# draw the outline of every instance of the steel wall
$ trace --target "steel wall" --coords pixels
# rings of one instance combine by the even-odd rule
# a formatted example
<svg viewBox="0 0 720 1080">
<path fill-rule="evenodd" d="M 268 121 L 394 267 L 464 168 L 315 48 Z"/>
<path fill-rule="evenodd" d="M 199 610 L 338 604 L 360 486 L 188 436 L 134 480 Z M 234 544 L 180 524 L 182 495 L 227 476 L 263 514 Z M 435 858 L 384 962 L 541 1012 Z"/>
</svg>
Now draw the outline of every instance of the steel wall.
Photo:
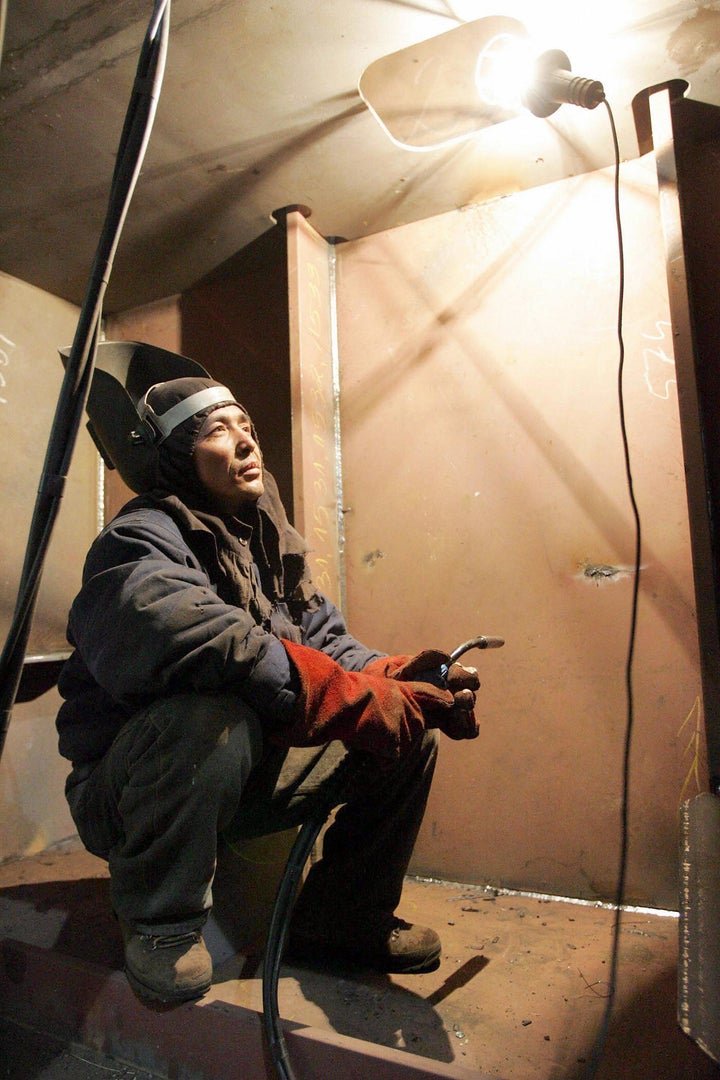
<svg viewBox="0 0 720 1080">
<path fill-rule="evenodd" d="M 444 742 L 438 774 L 413 866 L 419 874 L 590 898 L 614 895 L 620 837 L 621 779 L 627 708 L 625 671 L 630 625 L 635 534 L 625 474 L 617 395 L 618 246 L 614 220 L 612 172 L 603 171 L 472 207 L 343 245 L 338 249 L 339 331 L 348 614 L 356 636 L 392 652 L 452 646 L 477 633 L 503 635 L 504 651 L 474 655 L 483 684 L 478 703 L 484 731 L 476 743 Z M 623 167 L 622 205 L 627 271 L 624 318 L 625 362 L 624 389 L 632 471 L 643 529 L 639 614 L 632 678 L 635 716 L 631 765 L 629 900 L 676 907 L 676 808 L 681 794 L 693 794 L 704 779 L 702 706 L 683 465 L 654 160 L 647 158 Z"/>
</svg>

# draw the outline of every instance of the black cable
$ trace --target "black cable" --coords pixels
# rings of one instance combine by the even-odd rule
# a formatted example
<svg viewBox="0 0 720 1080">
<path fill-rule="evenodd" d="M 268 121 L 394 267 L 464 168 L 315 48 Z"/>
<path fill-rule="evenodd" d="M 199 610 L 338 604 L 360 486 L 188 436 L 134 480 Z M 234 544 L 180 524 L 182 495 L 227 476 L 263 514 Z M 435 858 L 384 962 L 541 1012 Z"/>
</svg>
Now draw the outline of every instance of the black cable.
<svg viewBox="0 0 720 1080">
<path fill-rule="evenodd" d="M 280 1022 L 277 991 L 280 967 L 294 899 L 303 869 L 321 829 L 329 815 L 329 811 L 323 804 L 315 813 L 313 817 L 302 825 L 292 847 L 277 891 L 268 932 L 264 961 L 262 983 L 263 1023 L 267 1044 L 278 1080 L 295 1080 Z"/>
<path fill-rule="evenodd" d="M 163 77 L 169 33 L 170 0 L 156 0 L 140 54 L 135 80 L 118 150 L 104 225 L 97 248 L 57 404 L 29 533 L 13 619 L 0 658 L 0 752 L 1 756 L 20 679 L 45 556 L 57 516 L 92 376 L 104 298 L 120 236 L 148 143 Z"/>
<path fill-rule="evenodd" d="M 608 992 L 603 1016 L 586 1074 L 586 1080 L 594 1080 L 605 1048 L 617 987 L 620 933 L 626 880 L 629 838 L 629 809 L 630 761 L 634 715 L 634 701 L 632 671 L 635 644 L 641 567 L 641 522 L 635 496 L 626 424 L 623 382 L 625 355 L 623 336 L 623 311 L 625 280 L 624 251 L 620 206 L 620 157 L 617 133 L 612 110 L 608 102 L 604 100 L 611 128 L 615 158 L 614 193 L 619 262 L 619 274 L 617 331 L 619 350 L 617 386 L 620 422 L 627 486 L 635 527 L 634 569 L 629 638 L 626 658 L 625 677 L 627 708 L 623 753 L 621 819 L 621 835 L 618 876 L 615 896 Z"/>
<path fill-rule="evenodd" d="M 355 784 L 365 770 L 373 767 L 373 759 L 369 754 L 353 752 L 347 754 L 319 794 L 318 802 L 309 818 L 301 827 L 292 847 L 278 887 L 270 921 L 265 950 L 262 981 L 263 1027 L 270 1056 L 278 1080 L 295 1080 L 280 1022 L 278 999 L 278 981 L 284 947 L 295 897 L 302 872 L 316 839 L 334 807 L 343 801 L 347 783 L 352 779 Z"/>
</svg>

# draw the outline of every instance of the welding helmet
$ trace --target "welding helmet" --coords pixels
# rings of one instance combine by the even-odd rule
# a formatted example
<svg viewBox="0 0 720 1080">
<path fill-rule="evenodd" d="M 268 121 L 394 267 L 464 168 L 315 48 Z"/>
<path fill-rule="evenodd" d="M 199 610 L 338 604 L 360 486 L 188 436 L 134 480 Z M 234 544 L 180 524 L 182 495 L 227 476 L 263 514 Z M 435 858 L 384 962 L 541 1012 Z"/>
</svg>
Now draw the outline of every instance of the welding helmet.
<svg viewBox="0 0 720 1080">
<path fill-rule="evenodd" d="M 112 341 L 98 343 L 94 370 L 86 406 L 89 432 L 107 468 L 117 470 L 124 482 L 136 493 L 148 492 L 156 486 L 160 447 L 173 431 L 189 418 L 202 410 L 234 398 L 227 388 L 219 384 L 203 388 L 158 415 L 147 399 L 156 384 L 182 378 L 212 379 L 209 374 L 198 362 L 159 347 L 133 341 Z M 69 350 L 63 349 L 61 354 L 66 360 Z"/>
</svg>

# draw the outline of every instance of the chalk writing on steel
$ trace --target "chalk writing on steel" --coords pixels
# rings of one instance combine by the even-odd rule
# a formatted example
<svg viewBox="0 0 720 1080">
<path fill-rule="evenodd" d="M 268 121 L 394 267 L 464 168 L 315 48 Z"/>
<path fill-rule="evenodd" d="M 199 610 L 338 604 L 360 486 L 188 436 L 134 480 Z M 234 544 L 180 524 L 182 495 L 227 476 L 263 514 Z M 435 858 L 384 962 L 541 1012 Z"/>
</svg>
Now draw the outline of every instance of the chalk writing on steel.
<svg viewBox="0 0 720 1080">
<path fill-rule="evenodd" d="M 690 755 L 690 762 L 681 791 L 679 801 L 682 802 L 687 796 L 689 789 L 694 788 L 695 793 L 702 791 L 699 773 L 700 759 L 702 741 L 701 739 L 703 708 L 700 696 L 698 695 L 678 731 L 679 738 L 685 729 L 690 733 L 683 755 Z"/>
<path fill-rule="evenodd" d="M 647 387 L 652 395 L 664 400 L 668 399 L 670 395 L 670 386 L 676 382 L 675 366 L 671 348 L 669 357 L 665 350 L 664 343 L 668 337 L 667 331 L 672 327 L 669 322 L 658 320 L 656 324 L 656 333 L 643 333 L 642 337 L 649 341 L 658 342 L 656 346 L 643 348 L 644 376 Z"/>
<path fill-rule="evenodd" d="M 8 403 L 5 393 L 7 385 L 7 379 L 5 373 L 2 369 L 9 367 L 10 361 L 10 354 L 17 346 L 0 332 L 0 404 L 4 405 Z"/>
</svg>

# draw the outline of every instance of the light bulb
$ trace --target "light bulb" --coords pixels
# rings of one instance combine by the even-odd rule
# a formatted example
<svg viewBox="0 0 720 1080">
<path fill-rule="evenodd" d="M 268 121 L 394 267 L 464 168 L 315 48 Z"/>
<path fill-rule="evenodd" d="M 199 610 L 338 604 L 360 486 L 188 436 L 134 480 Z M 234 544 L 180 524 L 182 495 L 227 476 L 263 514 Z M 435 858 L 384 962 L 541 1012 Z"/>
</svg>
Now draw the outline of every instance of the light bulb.
<svg viewBox="0 0 720 1080">
<path fill-rule="evenodd" d="M 522 105 L 525 94 L 534 74 L 534 57 L 528 39 L 508 33 L 500 33 L 491 38 L 483 47 L 478 56 L 475 71 L 475 84 L 480 97 L 485 105 L 506 110 L 519 110 Z"/>
<path fill-rule="evenodd" d="M 518 112 L 523 106 L 541 118 L 553 114 L 564 102 L 591 109 L 604 100 L 604 89 L 598 81 L 573 75 L 567 54 L 559 50 L 549 50 L 538 57 L 534 54 L 530 40 L 510 33 L 500 33 L 491 38 L 480 51 L 475 68 L 475 84 L 484 106 Z"/>
</svg>

